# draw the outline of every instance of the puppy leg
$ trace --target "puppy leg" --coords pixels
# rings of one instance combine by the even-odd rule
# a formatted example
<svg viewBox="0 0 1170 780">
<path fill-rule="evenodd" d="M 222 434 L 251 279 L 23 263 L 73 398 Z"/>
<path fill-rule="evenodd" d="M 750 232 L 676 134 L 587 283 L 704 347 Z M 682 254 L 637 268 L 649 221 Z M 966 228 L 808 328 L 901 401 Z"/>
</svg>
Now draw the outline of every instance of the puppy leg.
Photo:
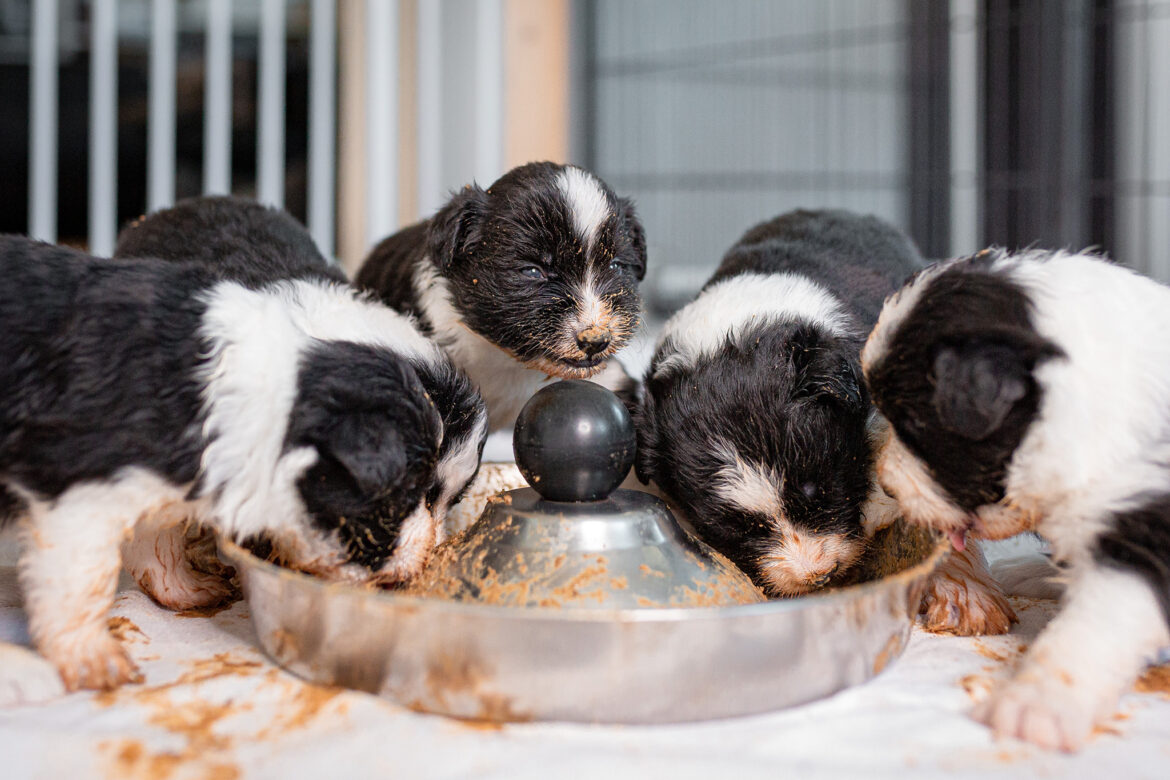
<svg viewBox="0 0 1170 780">
<path fill-rule="evenodd" d="M 1063 573 L 1046 557 L 1036 554 L 998 560 L 991 568 L 992 575 L 1007 595 L 1040 599 L 1059 600 L 1064 594 L 1064 582 Z"/>
<path fill-rule="evenodd" d="M 107 616 L 114 598 L 120 566 L 119 545 L 132 526 L 133 510 L 127 512 L 129 495 L 117 484 L 75 486 L 51 502 L 32 501 L 24 528 L 25 538 L 19 573 L 32 639 L 40 653 L 55 665 L 68 691 L 83 688 L 108 689 L 136 679 L 136 668 L 123 647 L 107 630 Z"/>
<path fill-rule="evenodd" d="M 16 645 L 0 642 L 0 708 L 4 707 L 40 703 L 58 697 L 64 693 L 64 686 L 55 666 L 32 650 Z"/>
<path fill-rule="evenodd" d="M 1064 608 L 1035 641 L 1013 678 L 994 692 L 974 713 L 975 718 L 989 725 L 997 737 L 1015 737 L 1051 749 L 1076 750 L 1085 742 L 1096 722 L 1112 714 L 1120 696 L 1142 669 L 1145 659 L 1170 640 L 1170 633 L 1153 591 L 1139 576 L 1116 569 L 1093 566 L 1070 583 Z"/>
<path fill-rule="evenodd" d="M 999 584 L 992 578 L 981 550 L 975 540 L 968 540 L 965 551 L 952 550 L 930 577 L 920 609 L 926 631 L 964 635 L 1002 634 L 1008 632 L 1016 617 Z"/>
<path fill-rule="evenodd" d="M 123 565 L 144 592 L 161 605 L 173 609 L 186 609 L 220 604 L 234 596 L 235 591 L 228 579 L 195 568 L 190 557 L 193 547 L 187 536 L 187 519 L 172 512 L 160 514 L 146 521 L 140 522 L 135 529 L 133 538 L 122 546 Z"/>
</svg>

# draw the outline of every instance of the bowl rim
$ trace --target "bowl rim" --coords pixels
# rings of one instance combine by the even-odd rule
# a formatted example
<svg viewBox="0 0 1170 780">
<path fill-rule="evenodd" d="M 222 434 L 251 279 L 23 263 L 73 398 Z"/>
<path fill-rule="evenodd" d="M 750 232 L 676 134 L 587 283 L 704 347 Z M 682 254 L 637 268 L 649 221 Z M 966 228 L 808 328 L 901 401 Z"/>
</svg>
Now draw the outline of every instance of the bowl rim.
<svg viewBox="0 0 1170 780">
<path fill-rule="evenodd" d="M 260 559 L 231 540 L 216 533 L 219 549 L 231 565 L 257 571 L 327 597 L 357 599 L 411 612 L 426 611 L 516 621 L 553 621 L 561 623 L 623 622 L 628 623 L 744 619 L 760 616 L 836 606 L 851 603 L 876 592 L 905 585 L 927 576 L 936 568 L 951 546 L 947 538 L 937 533 L 934 545 L 929 554 L 913 565 L 884 578 L 791 598 L 770 599 L 758 603 L 726 606 L 568 609 L 552 607 L 521 607 L 463 602 L 409 595 L 325 580 Z"/>
</svg>

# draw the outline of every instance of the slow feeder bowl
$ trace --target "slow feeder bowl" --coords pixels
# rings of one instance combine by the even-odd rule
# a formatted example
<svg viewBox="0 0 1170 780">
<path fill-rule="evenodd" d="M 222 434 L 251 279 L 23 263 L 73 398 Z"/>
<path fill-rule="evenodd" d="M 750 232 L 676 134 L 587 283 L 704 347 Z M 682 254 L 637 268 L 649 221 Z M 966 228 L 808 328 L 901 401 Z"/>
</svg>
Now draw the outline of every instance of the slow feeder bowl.
<svg viewBox="0 0 1170 780">
<path fill-rule="evenodd" d="M 522 413 L 514 441 L 519 467 L 534 488 L 506 492 L 491 502 L 479 521 L 443 548 L 416 587 L 446 598 L 368 590 L 324 581 L 262 561 L 231 542 L 221 541 L 222 555 L 238 570 L 260 644 L 277 663 L 309 681 L 366 690 L 417 710 L 488 721 L 548 720 L 627 723 L 665 723 L 745 715 L 804 703 L 867 680 L 902 653 L 928 577 L 946 551 L 946 540 L 899 522 L 879 533 L 859 567 L 861 584 L 798 598 L 762 602 L 744 575 L 677 526 L 658 498 L 635 491 L 613 491 L 629 469 L 633 448 L 629 420 L 617 400 L 601 397 L 590 383 L 561 382 L 538 393 Z"/>
</svg>

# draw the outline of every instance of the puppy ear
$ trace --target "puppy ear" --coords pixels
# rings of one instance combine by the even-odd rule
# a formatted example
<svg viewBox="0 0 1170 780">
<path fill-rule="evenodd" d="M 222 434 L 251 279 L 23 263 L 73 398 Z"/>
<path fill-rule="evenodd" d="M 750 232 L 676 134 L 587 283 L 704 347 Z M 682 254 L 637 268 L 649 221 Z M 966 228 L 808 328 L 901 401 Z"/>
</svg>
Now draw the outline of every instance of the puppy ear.
<svg viewBox="0 0 1170 780">
<path fill-rule="evenodd" d="M 371 413 L 347 413 L 330 429 L 324 442 L 317 445 L 322 456 L 331 458 L 345 469 L 365 497 L 381 497 L 399 486 L 409 469 L 407 447 L 401 434 L 386 415 Z"/>
<path fill-rule="evenodd" d="M 1022 354 L 1006 344 L 990 343 L 973 343 L 960 346 L 944 346 L 935 356 L 933 374 L 935 388 L 932 402 L 943 428 L 975 441 L 984 439 L 1000 427 L 1017 402 L 1027 395 L 1031 383 L 1030 364 Z"/>
<path fill-rule="evenodd" d="M 480 226 L 486 210 L 488 194 L 477 185 L 473 184 L 465 187 L 451 198 L 430 220 L 427 235 L 427 250 L 440 272 L 446 272 L 450 265 L 477 243 L 480 237 Z"/>
<path fill-rule="evenodd" d="M 618 198 L 618 204 L 617 215 L 625 233 L 629 237 L 632 253 L 632 259 L 636 260 L 636 278 L 640 281 L 644 278 L 646 270 L 646 241 L 643 226 L 636 214 L 633 202 L 627 198 Z"/>
<path fill-rule="evenodd" d="M 829 354 L 821 353 L 811 359 L 800 373 L 801 385 L 797 395 L 826 401 L 850 408 L 860 408 L 869 403 L 859 375 L 859 370 L 854 361 Z"/>
<path fill-rule="evenodd" d="M 644 485 L 656 480 L 656 454 L 658 447 L 658 440 L 654 400 L 647 387 L 647 383 L 643 382 L 638 388 L 638 398 L 632 409 L 632 415 L 637 438 L 635 461 L 635 475 Z"/>
</svg>

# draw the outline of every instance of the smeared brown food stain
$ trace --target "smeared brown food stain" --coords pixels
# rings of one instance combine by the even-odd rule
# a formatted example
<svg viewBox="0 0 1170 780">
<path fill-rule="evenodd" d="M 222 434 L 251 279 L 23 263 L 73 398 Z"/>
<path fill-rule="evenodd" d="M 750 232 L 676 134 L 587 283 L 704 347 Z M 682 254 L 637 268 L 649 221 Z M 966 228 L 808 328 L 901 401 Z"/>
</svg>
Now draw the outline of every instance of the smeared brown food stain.
<svg viewBox="0 0 1170 780">
<path fill-rule="evenodd" d="M 125 698 L 145 701 L 161 692 L 183 685 L 192 684 L 223 676 L 250 676 L 264 665 L 259 661 L 234 658 L 231 653 L 219 653 L 211 658 L 199 659 L 190 662 L 192 668 L 171 682 L 145 687 L 125 688 L 99 692 L 94 695 L 94 702 L 100 706 L 108 707 Z"/>
<path fill-rule="evenodd" d="M 1156 666 L 1151 666 L 1138 678 L 1134 685 L 1134 690 L 1140 693 L 1160 694 L 1165 698 L 1170 698 L 1170 663 Z"/>
<path fill-rule="evenodd" d="M 148 644 L 150 640 L 140 628 L 128 618 L 121 616 L 113 616 L 108 619 L 107 623 L 110 634 L 116 639 L 121 642 L 126 643 L 141 641 Z"/>
<path fill-rule="evenodd" d="M 1122 732 L 1115 727 L 1107 725 L 1098 724 L 1093 727 L 1092 736 L 1097 737 L 1107 735 L 1119 737 L 1122 736 Z"/>
<path fill-rule="evenodd" d="M 298 683 L 299 688 L 288 705 L 290 710 L 288 717 L 280 724 L 284 730 L 289 730 L 303 728 L 339 695 L 344 689 L 337 687 L 302 683 Z"/>
<path fill-rule="evenodd" d="M 1002 663 L 1009 659 L 1009 655 L 989 647 L 978 639 L 973 641 L 973 647 L 978 654 L 990 660 Z"/>
<path fill-rule="evenodd" d="M 216 731 L 216 727 L 226 718 L 253 709 L 249 702 L 211 701 L 184 697 L 181 701 L 171 696 L 178 685 L 197 683 L 226 675 L 251 676 L 263 665 L 258 661 L 235 658 L 226 652 L 210 658 L 194 660 L 191 669 L 172 682 L 148 688 L 123 689 L 121 696 L 114 692 L 98 695 L 99 703 L 109 704 L 122 698 L 148 710 L 146 722 L 186 740 L 183 749 L 152 752 L 142 743 L 131 739 L 103 744 L 103 749 L 112 753 L 111 777 L 147 780 L 168 780 L 181 768 L 184 775 L 215 780 L 234 780 L 240 776 L 239 768 L 223 759 L 224 753 L 232 749 L 239 730 Z M 279 711 L 266 728 L 247 737 L 251 740 L 272 739 L 294 729 L 303 728 L 328 707 L 343 689 L 291 681 L 277 669 L 270 669 L 259 684 L 280 686 L 283 694 Z M 345 703 L 340 703 L 332 708 L 338 715 L 345 711 Z"/>
<path fill-rule="evenodd" d="M 476 666 L 470 659 L 458 657 L 448 653 L 440 653 L 429 660 L 424 680 L 429 699 L 443 708 L 451 708 L 460 700 L 470 696 L 478 707 L 478 711 L 473 717 L 460 719 L 462 723 L 496 722 L 503 721 L 522 722 L 531 720 L 531 716 L 514 709 L 511 698 L 495 692 L 483 690 L 484 684 L 490 675 Z M 409 707 L 423 711 L 430 708 L 424 707 L 422 702 L 413 702 Z"/>
<path fill-rule="evenodd" d="M 498 732 L 505 730 L 506 724 L 502 722 L 498 722 L 474 719 L 458 718 L 452 718 L 451 722 L 469 730 Z M 418 711 L 425 711 L 421 709 Z"/>
<path fill-rule="evenodd" d="M 873 666 L 873 671 L 875 675 L 879 673 L 898 655 L 902 648 L 902 638 L 901 634 L 895 634 L 889 638 L 884 646 L 875 659 Z"/>
<path fill-rule="evenodd" d="M 232 601 L 228 601 L 217 605 L 189 608 L 174 612 L 176 616 L 182 618 L 203 618 L 212 617 L 230 608 L 236 603 Z"/>
<path fill-rule="evenodd" d="M 991 689 L 993 684 L 992 679 L 982 675 L 974 674 L 969 674 L 959 679 L 959 684 L 971 699 L 977 703 L 982 701 L 987 696 Z"/>
<path fill-rule="evenodd" d="M 646 564 L 642 564 L 638 567 L 644 576 L 651 576 L 659 578 L 665 578 L 666 576 L 665 572 L 653 569 Z"/>
</svg>

